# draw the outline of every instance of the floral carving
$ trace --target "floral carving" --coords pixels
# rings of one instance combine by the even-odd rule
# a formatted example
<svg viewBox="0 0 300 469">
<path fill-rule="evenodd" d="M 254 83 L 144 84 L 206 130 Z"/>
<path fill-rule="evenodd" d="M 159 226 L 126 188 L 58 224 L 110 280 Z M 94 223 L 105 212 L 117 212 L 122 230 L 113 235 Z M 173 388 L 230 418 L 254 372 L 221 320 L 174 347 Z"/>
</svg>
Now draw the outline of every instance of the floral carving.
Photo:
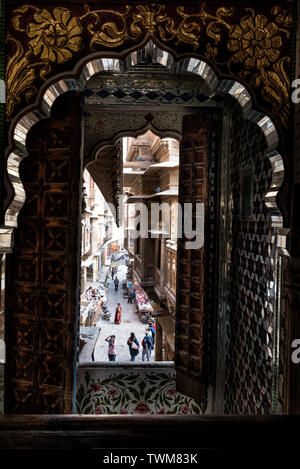
<svg viewBox="0 0 300 469">
<path fill-rule="evenodd" d="M 233 27 L 228 44 L 228 49 L 235 54 L 230 59 L 235 62 L 240 62 L 244 64 L 247 69 L 257 69 L 269 67 L 272 64 L 280 57 L 280 48 L 282 45 L 282 40 L 280 35 L 278 35 L 279 29 L 275 23 L 268 23 L 268 19 L 264 15 L 259 15 L 255 17 L 249 16 L 242 19 L 239 25 Z"/>
<path fill-rule="evenodd" d="M 27 27 L 27 34 L 30 39 L 29 45 L 35 55 L 40 57 L 43 60 L 47 60 L 54 62 L 63 63 L 72 58 L 74 52 L 80 51 L 82 40 L 81 36 L 82 31 L 82 27 L 79 19 L 71 16 L 71 11 L 64 8 L 55 8 L 52 15 L 47 9 L 34 13 L 33 21 Z"/>
<path fill-rule="evenodd" d="M 285 127 L 288 125 L 289 105 L 289 94 L 290 82 L 287 71 L 290 61 L 290 57 L 281 57 L 281 48 L 283 44 L 283 35 L 289 37 L 291 25 L 291 15 L 287 14 L 286 11 L 278 7 L 273 7 L 272 12 L 274 21 L 268 21 L 267 17 L 263 15 L 256 15 L 253 9 L 248 9 L 250 14 L 242 18 L 239 25 L 235 26 L 231 29 L 230 36 L 227 47 L 233 54 L 228 63 L 229 70 L 233 64 L 238 64 L 243 65 L 239 75 L 245 78 L 250 77 L 250 83 L 254 88 L 259 89 L 262 96 L 265 100 L 270 103 L 274 112 L 278 114 Z"/>
<path fill-rule="evenodd" d="M 105 48 L 120 48 L 127 42 L 131 45 L 140 41 L 147 35 L 153 35 L 164 43 L 182 44 L 211 61 L 227 74 L 239 76 L 253 86 L 287 127 L 289 108 L 288 96 L 290 84 L 288 67 L 290 59 L 282 54 L 291 32 L 292 20 L 290 11 L 275 5 L 267 16 L 250 8 L 241 9 L 246 13 L 237 20 L 235 8 L 222 6 L 215 8 L 203 3 L 194 8 L 179 6 L 171 14 L 166 5 L 150 3 L 146 5 L 136 5 L 126 6 L 119 9 L 103 9 L 93 10 L 85 4 L 83 13 L 75 15 L 71 10 L 60 7 L 52 9 L 41 8 L 31 5 L 24 5 L 13 12 L 8 40 L 13 45 L 7 68 L 7 116 L 11 117 L 15 108 L 24 98 L 29 102 L 38 93 L 35 83 L 44 81 L 56 66 L 69 61 L 78 53 L 84 54 Z M 22 33 L 24 41 L 19 39 Z"/>
<path fill-rule="evenodd" d="M 291 29 L 292 23 L 292 14 L 281 7 L 277 6 L 274 6 L 271 12 L 274 18 L 274 19 L 279 26 L 279 29 L 283 32 L 289 37 Z"/>
</svg>

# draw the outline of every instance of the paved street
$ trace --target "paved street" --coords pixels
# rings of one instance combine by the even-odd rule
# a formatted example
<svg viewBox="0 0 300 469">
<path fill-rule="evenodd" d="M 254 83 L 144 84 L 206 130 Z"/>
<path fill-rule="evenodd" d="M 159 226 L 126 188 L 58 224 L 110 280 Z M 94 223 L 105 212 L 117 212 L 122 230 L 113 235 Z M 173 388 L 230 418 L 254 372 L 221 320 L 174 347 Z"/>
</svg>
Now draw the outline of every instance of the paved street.
<svg viewBox="0 0 300 469">
<path fill-rule="evenodd" d="M 127 341 L 131 332 L 135 332 L 139 342 L 141 342 L 145 334 L 146 325 L 141 323 L 138 316 L 135 311 L 136 307 L 135 303 L 129 304 L 128 305 L 127 298 L 123 298 L 122 282 L 126 275 L 127 268 L 123 261 L 119 261 L 117 276 L 120 282 L 118 291 L 116 293 L 113 281 L 110 276 L 108 291 L 108 310 L 112 313 L 110 321 L 100 320 L 97 324 L 97 326 L 102 328 L 94 351 L 95 361 L 108 361 L 107 351 L 108 345 L 105 341 L 106 337 L 112 334 L 116 335 L 116 353 L 117 351 L 116 361 L 130 361 L 130 356 Z M 114 324 L 114 319 L 116 307 L 118 302 L 121 304 L 122 312 L 121 324 Z M 140 353 L 136 358 L 136 362 L 142 362 L 142 349 L 140 346 Z M 152 350 L 152 361 L 154 353 Z"/>
</svg>

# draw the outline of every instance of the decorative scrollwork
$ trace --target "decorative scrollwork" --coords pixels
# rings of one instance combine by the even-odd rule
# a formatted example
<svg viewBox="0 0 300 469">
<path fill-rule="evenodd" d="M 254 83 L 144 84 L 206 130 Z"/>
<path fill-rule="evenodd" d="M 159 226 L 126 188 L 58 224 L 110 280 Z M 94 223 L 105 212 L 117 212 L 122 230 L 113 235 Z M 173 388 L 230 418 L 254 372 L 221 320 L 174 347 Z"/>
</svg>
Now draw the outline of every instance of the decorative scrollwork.
<svg viewBox="0 0 300 469">
<path fill-rule="evenodd" d="M 90 42 L 90 49 L 95 50 L 100 45 L 112 48 L 120 46 L 127 40 L 137 40 L 141 34 L 141 31 L 128 30 L 126 19 L 131 10 L 131 8 L 127 6 L 123 13 L 106 10 L 91 12 L 87 6 L 87 12 L 85 16 L 94 16 L 95 22 L 88 24 L 87 29 L 90 34 L 91 34 L 92 38 Z M 99 24 L 103 14 L 109 14 L 113 16 L 114 21 L 105 22 L 105 23 L 101 25 L 99 30 Z"/>
<path fill-rule="evenodd" d="M 37 77 L 37 70 L 39 70 L 39 76 L 43 79 L 51 70 L 49 63 L 42 61 L 31 63 L 30 59 L 31 51 L 24 52 L 24 48 L 19 41 L 10 35 L 8 35 L 7 41 L 13 43 L 16 49 L 14 54 L 8 61 L 6 69 L 7 84 L 6 113 L 9 118 L 13 113 L 15 105 L 21 103 L 21 98 L 24 93 L 27 103 L 38 91 L 34 84 Z"/>
<path fill-rule="evenodd" d="M 185 13 L 185 9 L 181 6 L 177 8 L 177 12 L 182 19 L 176 28 L 174 19 L 165 16 L 160 19 L 160 23 L 165 23 L 164 27 L 158 25 L 158 31 L 160 38 L 164 41 L 171 41 L 175 40 L 175 44 L 184 43 L 192 45 L 195 52 L 199 47 L 199 41 L 202 30 L 202 26 L 206 26 L 206 32 L 207 36 L 217 40 L 221 38 L 219 26 L 222 25 L 229 28 L 229 25 L 222 19 L 227 16 L 231 16 L 233 12 L 233 8 L 219 8 L 217 11 L 215 16 L 207 13 L 205 10 L 206 4 L 202 4 L 199 13 L 191 14 Z"/>
<path fill-rule="evenodd" d="M 30 5 L 24 5 L 13 12 L 8 40 L 12 47 L 7 67 L 7 116 L 11 117 L 16 107 L 24 97 L 29 102 L 37 92 L 36 84 L 42 83 L 56 67 L 71 60 L 76 56 L 103 49 L 119 48 L 131 44 L 137 44 L 147 34 L 156 36 L 160 41 L 176 46 L 182 45 L 216 64 L 225 73 L 240 77 L 256 89 L 287 127 L 289 108 L 289 92 L 290 84 L 288 73 L 290 58 L 284 55 L 290 34 L 292 23 L 291 13 L 278 6 L 274 6 L 268 16 L 251 8 L 240 9 L 244 13 L 237 18 L 237 10 L 232 7 L 209 7 L 203 3 L 192 9 L 180 5 L 174 10 L 163 4 L 151 4 L 121 7 L 117 9 L 106 9 L 91 10 L 90 6 L 85 5 L 83 14 L 75 14 L 69 9 L 60 7 L 48 9 Z"/>
</svg>

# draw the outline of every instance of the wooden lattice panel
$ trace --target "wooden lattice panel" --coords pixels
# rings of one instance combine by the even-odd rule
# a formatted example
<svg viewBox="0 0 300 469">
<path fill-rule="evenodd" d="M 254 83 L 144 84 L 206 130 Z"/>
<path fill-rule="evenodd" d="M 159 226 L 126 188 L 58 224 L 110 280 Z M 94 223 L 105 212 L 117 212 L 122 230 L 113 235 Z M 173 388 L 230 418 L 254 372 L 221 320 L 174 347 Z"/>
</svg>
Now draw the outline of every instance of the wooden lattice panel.
<svg viewBox="0 0 300 469">
<path fill-rule="evenodd" d="M 177 306 L 176 317 L 176 355 L 177 389 L 201 402 L 206 402 L 208 376 L 207 365 L 208 358 L 207 353 L 207 332 L 209 320 L 208 291 L 209 284 L 208 280 L 210 243 L 209 198 L 209 183 L 208 179 L 210 166 L 210 137 L 213 112 L 205 110 L 200 113 L 184 117 L 183 122 L 183 137 L 181 142 L 180 159 L 179 201 L 182 206 L 186 203 L 192 203 L 194 208 L 193 217 L 193 227 L 195 227 L 196 216 L 195 209 L 196 203 L 203 203 L 205 219 L 204 224 L 204 245 L 198 249 L 186 249 L 185 244 L 188 240 L 183 233 L 183 237 L 178 240 Z"/>
<path fill-rule="evenodd" d="M 81 113 L 80 108 L 74 105 L 76 109 L 71 110 L 69 116 L 63 121 L 50 119 L 39 124 L 34 128 L 28 140 L 29 156 L 22 162 L 20 171 L 26 194 L 26 201 L 19 215 L 19 226 L 15 234 L 15 245 L 13 253 L 7 256 L 6 334 L 7 352 L 5 411 L 9 413 L 72 413 L 73 385 L 73 376 L 75 360 L 75 343 L 77 323 L 76 312 L 78 297 L 79 248 L 80 244 L 79 215 L 80 173 L 81 169 L 80 146 L 80 125 Z"/>
</svg>

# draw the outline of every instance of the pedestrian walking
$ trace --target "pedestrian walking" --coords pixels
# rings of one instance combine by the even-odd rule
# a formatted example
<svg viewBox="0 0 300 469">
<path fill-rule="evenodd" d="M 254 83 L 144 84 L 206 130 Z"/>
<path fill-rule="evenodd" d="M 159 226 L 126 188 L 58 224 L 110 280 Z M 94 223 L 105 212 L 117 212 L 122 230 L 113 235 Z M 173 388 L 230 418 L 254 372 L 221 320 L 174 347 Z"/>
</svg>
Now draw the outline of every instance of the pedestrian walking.
<svg viewBox="0 0 300 469">
<path fill-rule="evenodd" d="M 93 310 L 91 309 L 89 309 L 88 314 L 88 326 L 90 327 L 92 324 L 92 314 Z"/>
<path fill-rule="evenodd" d="M 142 348 L 143 346 L 142 355 L 142 361 L 144 361 L 146 355 L 147 361 L 149 361 L 151 357 L 151 353 L 153 346 L 151 335 L 149 331 L 146 331 L 145 336 L 142 341 Z"/>
<path fill-rule="evenodd" d="M 112 267 L 111 272 L 111 278 L 114 279 L 115 270 L 114 267 Z"/>
<path fill-rule="evenodd" d="M 109 361 L 115 361 L 116 359 L 116 350 L 115 335 L 111 335 L 106 338 L 105 341 L 108 342 L 108 357 Z"/>
<path fill-rule="evenodd" d="M 131 361 L 135 361 L 135 357 L 138 355 L 139 351 L 139 343 L 136 337 L 134 332 L 132 332 L 127 342 L 128 347 L 129 345 L 129 350 L 131 358 Z"/>
<path fill-rule="evenodd" d="M 117 306 L 115 314 L 115 318 L 114 320 L 115 324 L 120 324 L 121 322 L 122 309 L 120 303 L 118 303 Z"/>
<path fill-rule="evenodd" d="M 119 290 L 118 289 L 119 284 L 119 280 L 117 276 L 116 276 L 114 280 L 115 287 L 115 291 Z"/>
<path fill-rule="evenodd" d="M 129 292 L 128 299 L 128 303 L 131 303 L 131 305 L 135 297 L 135 292 L 132 290 L 133 291 Z"/>
<path fill-rule="evenodd" d="M 149 319 L 147 331 L 149 331 L 151 334 L 153 345 L 154 347 L 155 340 L 155 336 L 156 330 L 155 326 L 155 322 L 152 318 L 150 319 Z"/>
</svg>

